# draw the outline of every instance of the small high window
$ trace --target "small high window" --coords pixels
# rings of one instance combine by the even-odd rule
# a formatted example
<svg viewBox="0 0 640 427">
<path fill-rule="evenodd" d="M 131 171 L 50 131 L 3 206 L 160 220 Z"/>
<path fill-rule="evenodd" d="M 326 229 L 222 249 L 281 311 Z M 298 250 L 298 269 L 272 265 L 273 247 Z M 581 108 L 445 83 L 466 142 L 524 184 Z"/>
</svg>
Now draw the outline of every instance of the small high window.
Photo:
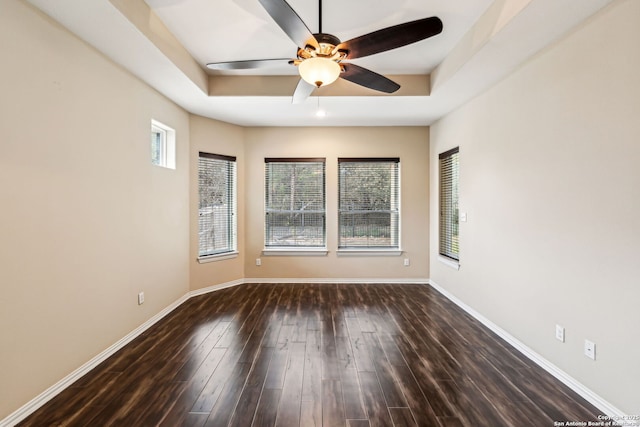
<svg viewBox="0 0 640 427">
<path fill-rule="evenodd" d="M 152 164 L 166 168 L 175 169 L 175 130 L 155 120 L 151 120 L 151 160 Z"/>
</svg>

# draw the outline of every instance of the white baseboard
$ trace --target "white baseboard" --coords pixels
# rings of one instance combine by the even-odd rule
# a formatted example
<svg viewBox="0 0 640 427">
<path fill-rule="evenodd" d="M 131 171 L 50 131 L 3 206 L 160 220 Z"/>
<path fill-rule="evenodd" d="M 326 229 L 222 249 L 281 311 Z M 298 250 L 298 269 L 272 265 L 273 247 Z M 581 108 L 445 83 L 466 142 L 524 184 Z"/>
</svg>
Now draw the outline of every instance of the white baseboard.
<svg viewBox="0 0 640 427">
<path fill-rule="evenodd" d="M 0 421 L 0 427 L 11 427 L 23 420 L 61 392 L 159 321 L 190 298 L 223 289 L 247 283 L 299 283 L 325 283 L 329 284 L 340 283 L 367 283 L 378 284 L 391 283 L 428 284 L 444 296 L 483 324 L 527 357 L 602 411 L 606 415 L 624 420 L 625 414 L 589 389 L 480 314 L 431 280 L 416 278 L 410 279 L 404 278 L 382 279 L 378 278 L 362 279 L 345 278 L 341 279 L 325 278 L 246 278 L 232 281 L 196 290 L 190 291 L 121 339 L 30 401 L 4 419 Z"/>
<path fill-rule="evenodd" d="M 203 288 L 191 291 L 186 295 L 188 299 L 197 296 L 202 295 L 213 292 L 223 289 L 232 287 L 240 285 L 248 282 L 243 279 L 239 280 L 236 280 L 224 283 Z"/>
<path fill-rule="evenodd" d="M 245 278 L 242 283 L 249 283 L 253 284 L 260 283 L 268 283 L 275 284 L 282 283 L 303 284 L 305 283 L 320 284 L 324 283 L 329 284 L 352 283 L 361 284 L 390 284 L 394 283 L 403 284 L 429 284 L 429 279 L 423 278 Z"/>
<path fill-rule="evenodd" d="M 517 339 L 482 315 L 430 279 L 429 284 L 441 294 L 466 312 L 503 339 L 521 353 L 553 376 L 578 394 L 605 414 L 613 419 L 625 419 L 625 414 L 614 406 L 559 368 Z"/>
</svg>

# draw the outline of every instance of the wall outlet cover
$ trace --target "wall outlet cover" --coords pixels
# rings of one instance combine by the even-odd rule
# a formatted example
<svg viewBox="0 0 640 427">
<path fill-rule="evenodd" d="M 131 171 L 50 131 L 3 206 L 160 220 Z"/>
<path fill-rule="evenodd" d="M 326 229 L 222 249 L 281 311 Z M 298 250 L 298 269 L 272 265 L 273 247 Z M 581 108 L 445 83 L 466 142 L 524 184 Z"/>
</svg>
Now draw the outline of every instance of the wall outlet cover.
<svg viewBox="0 0 640 427">
<path fill-rule="evenodd" d="M 597 359 L 596 358 L 596 344 L 588 340 L 585 340 L 584 345 L 584 350 L 585 356 L 593 360 Z"/>
</svg>

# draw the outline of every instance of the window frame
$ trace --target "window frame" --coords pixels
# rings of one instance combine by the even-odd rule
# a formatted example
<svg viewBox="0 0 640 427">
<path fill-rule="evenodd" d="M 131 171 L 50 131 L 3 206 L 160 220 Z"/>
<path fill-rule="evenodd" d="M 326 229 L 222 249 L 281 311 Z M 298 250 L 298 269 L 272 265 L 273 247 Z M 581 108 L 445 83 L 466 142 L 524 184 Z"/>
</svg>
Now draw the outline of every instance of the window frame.
<svg viewBox="0 0 640 427">
<path fill-rule="evenodd" d="M 263 255 L 327 255 L 327 251 L 326 190 L 326 158 L 317 157 L 301 158 L 268 157 L 264 159 L 265 164 L 264 179 L 264 232 L 263 245 L 264 243 Z M 322 218 L 322 242 L 316 245 L 292 244 L 277 244 L 268 236 L 273 235 L 270 230 L 273 226 L 269 219 L 269 215 L 273 215 L 278 213 L 291 214 L 295 211 L 290 210 L 274 209 L 270 204 L 271 197 L 269 191 L 269 187 L 272 181 L 270 175 L 270 164 L 311 164 L 315 163 L 320 165 L 322 176 L 322 183 L 321 187 L 322 191 L 321 200 L 322 208 L 307 212 L 311 214 L 320 214 Z M 302 212 L 302 208 L 298 211 Z"/>
<path fill-rule="evenodd" d="M 229 156 L 199 151 L 198 156 L 198 190 L 199 194 L 198 217 L 198 261 L 202 263 L 235 256 L 238 254 L 237 243 L 237 158 L 234 156 Z M 202 163 L 207 161 L 218 162 L 217 165 L 221 167 L 220 171 L 226 179 L 226 189 L 225 193 L 226 199 L 223 206 L 226 206 L 226 214 L 222 224 L 226 229 L 218 231 L 226 236 L 225 245 L 219 249 L 214 249 L 210 251 L 202 251 L 202 209 L 201 205 L 203 199 L 201 179 Z M 211 225 L 216 227 L 217 221 L 213 220 Z"/>
<path fill-rule="evenodd" d="M 359 255 L 363 254 L 374 255 L 402 255 L 401 241 L 401 162 L 399 157 L 374 157 L 348 158 L 338 158 L 338 253 L 341 255 Z M 375 210 L 367 210 L 368 213 L 375 213 L 390 214 L 390 236 L 391 244 L 387 245 L 352 245 L 344 244 L 342 239 L 343 231 L 343 219 L 345 214 L 352 214 L 354 209 L 347 209 L 342 206 L 343 200 L 342 194 L 343 188 L 343 172 L 342 165 L 348 163 L 396 163 L 395 172 L 390 178 L 390 204 L 389 209 Z"/>
<path fill-rule="evenodd" d="M 438 192 L 439 196 L 438 212 L 439 216 L 438 231 L 438 251 L 440 259 L 445 263 L 450 264 L 454 267 L 459 267 L 460 258 L 459 249 L 459 185 L 460 181 L 459 176 L 459 146 L 438 154 L 438 171 L 439 175 Z"/>
</svg>

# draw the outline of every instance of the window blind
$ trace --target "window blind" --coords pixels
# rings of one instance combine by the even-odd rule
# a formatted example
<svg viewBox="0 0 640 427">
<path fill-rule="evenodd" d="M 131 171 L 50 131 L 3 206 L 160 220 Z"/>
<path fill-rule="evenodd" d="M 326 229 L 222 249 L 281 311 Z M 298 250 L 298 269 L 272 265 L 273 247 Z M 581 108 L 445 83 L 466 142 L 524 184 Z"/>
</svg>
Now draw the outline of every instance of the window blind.
<svg viewBox="0 0 640 427">
<path fill-rule="evenodd" d="M 339 248 L 399 248 L 399 217 L 400 195 L 399 170 L 400 158 L 339 158 Z"/>
<path fill-rule="evenodd" d="M 265 247 L 326 247 L 325 168 L 325 158 L 304 159 L 274 158 L 265 158 Z"/>
<path fill-rule="evenodd" d="M 455 148 L 439 155 L 439 251 L 440 255 L 459 261 L 459 222 L 458 218 L 459 168 L 459 148 Z"/>
<path fill-rule="evenodd" d="M 199 257 L 236 251 L 236 161 L 235 157 L 200 152 L 198 165 L 199 189 Z"/>
</svg>

